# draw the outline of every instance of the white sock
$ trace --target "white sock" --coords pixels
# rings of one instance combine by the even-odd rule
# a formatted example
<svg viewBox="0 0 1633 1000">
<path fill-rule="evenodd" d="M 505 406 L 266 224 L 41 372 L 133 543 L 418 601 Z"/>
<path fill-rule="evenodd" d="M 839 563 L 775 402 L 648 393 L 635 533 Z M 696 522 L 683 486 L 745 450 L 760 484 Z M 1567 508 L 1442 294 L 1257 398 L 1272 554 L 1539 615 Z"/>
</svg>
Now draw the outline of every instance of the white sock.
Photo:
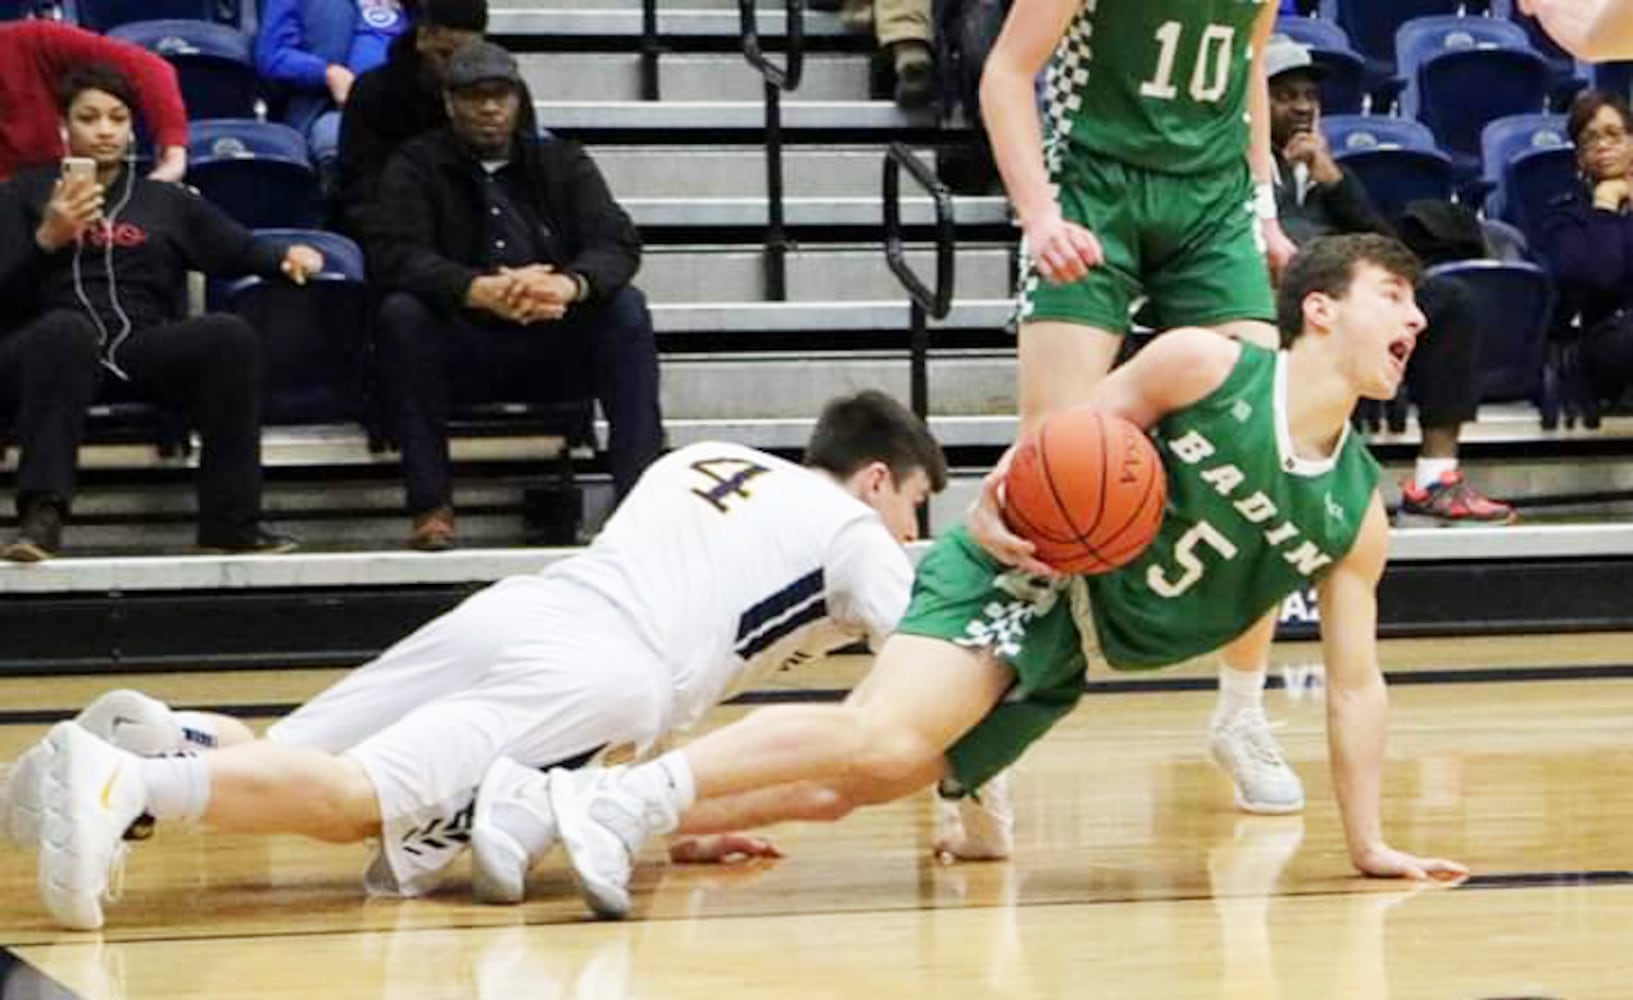
<svg viewBox="0 0 1633 1000">
<path fill-rule="evenodd" d="M 207 763 L 204 758 L 195 756 L 174 756 L 157 758 L 145 758 L 140 761 L 141 772 L 147 793 L 147 812 L 157 820 L 180 820 L 192 822 L 202 818 L 209 802 L 210 786 Z"/>
<path fill-rule="evenodd" d="M 626 786 L 642 797 L 665 804 L 675 819 L 692 806 L 696 798 L 695 781 L 689 763 L 682 751 L 669 751 L 653 762 L 633 767 L 626 773 L 624 781 Z"/>
<path fill-rule="evenodd" d="M 1242 710 L 1262 707 L 1266 673 L 1262 671 L 1242 671 L 1223 666 L 1219 671 L 1219 698 L 1212 717 L 1212 723 L 1217 724 Z"/>
<path fill-rule="evenodd" d="M 1439 482 L 1444 473 L 1454 471 L 1458 468 L 1459 462 L 1458 457 L 1444 458 L 1433 458 L 1419 457 L 1415 462 L 1414 477 L 1415 485 L 1420 488 L 1426 488 Z"/>
<path fill-rule="evenodd" d="M 174 711 L 173 717 L 182 730 L 185 742 L 190 748 L 207 749 L 215 749 L 219 744 L 219 732 L 217 720 L 208 713 L 192 711 Z"/>
</svg>

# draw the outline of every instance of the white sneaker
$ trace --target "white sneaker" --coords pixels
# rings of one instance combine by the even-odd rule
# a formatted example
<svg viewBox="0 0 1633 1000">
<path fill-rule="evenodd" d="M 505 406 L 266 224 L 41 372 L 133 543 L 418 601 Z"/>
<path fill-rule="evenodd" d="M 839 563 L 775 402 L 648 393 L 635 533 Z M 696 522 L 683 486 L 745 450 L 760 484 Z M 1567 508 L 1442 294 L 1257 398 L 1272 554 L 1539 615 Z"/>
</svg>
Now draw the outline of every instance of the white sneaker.
<svg viewBox="0 0 1633 1000">
<path fill-rule="evenodd" d="M 1261 708 L 1239 710 L 1210 728 L 1210 752 L 1215 762 L 1231 776 L 1235 789 L 1235 801 L 1238 808 L 1249 813 L 1274 815 L 1300 812 L 1304 807 L 1304 792 L 1300 778 L 1287 763 L 1270 729 L 1269 723 Z"/>
<path fill-rule="evenodd" d="M 18 846 L 31 849 L 37 846 L 39 838 L 40 816 L 39 788 L 44 769 L 50 759 L 51 751 L 49 744 L 43 741 L 32 746 L 20 756 L 7 771 L 4 788 L 5 828 L 8 838 Z"/>
<path fill-rule="evenodd" d="M 1014 816 L 1010 788 L 1010 772 L 1005 769 L 981 787 L 979 800 L 970 794 L 952 800 L 935 794 L 936 831 L 934 846 L 937 857 L 964 860 L 1002 860 L 1010 857 L 1014 848 Z"/>
<path fill-rule="evenodd" d="M 41 819 L 37 885 L 44 905 L 59 924 L 73 930 L 96 930 L 103 925 L 102 899 L 110 896 L 110 875 L 121 870 L 126 849 L 123 839 L 125 831 L 143 812 L 147 797 L 139 769 L 140 759 L 105 742 L 70 721 L 54 725 L 46 739 L 51 751 L 40 782 Z"/>
<path fill-rule="evenodd" d="M 478 902 L 494 904 L 517 904 L 524 899 L 526 877 L 532 866 L 555 846 L 558 836 L 546 775 L 501 756 L 490 766 L 478 791 L 471 835 L 473 858 L 473 895 Z M 525 846 L 516 827 L 531 828 Z M 543 843 L 535 842 L 542 831 Z"/>
<path fill-rule="evenodd" d="M 74 723 L 107 743 L 140 756 L 160 756 L 181 751 L 192 745 L 171 709 L 164 703 L 133 690 L 119 689 L 102 694 L 74 718 Z M 20 756 L 11 769 L 4 791 L 6 834 L 18 846 L 32 848 L 38 845 L 40 806 L 38 795 L 40 768 L 50 754 L 44 741 Z"/>
<path fill-rule="evenodd" d="M 621 919 L 629 913 L 631 902 L 628 887 L 635 857 L 648 837 L 675 828 L 679 819 L 670 803 L 649 800 L 624 786 L 625 769 L 588 768 L 577 771 L 554 769 L 547 776 L 547 786 L 558 833 L 567 852 L 580 893 L 596 915 L 604 919 Z"/>
<path fill-rule="evenodd" d="M 104 693 L 84 709 L 74 720 L 83 728 L 107 742 L 139 756 L 152 757 L 181 752 L 190 746 L 185 732 L 168 705 L 135 690 L 119 689 Z"/>
</svg>

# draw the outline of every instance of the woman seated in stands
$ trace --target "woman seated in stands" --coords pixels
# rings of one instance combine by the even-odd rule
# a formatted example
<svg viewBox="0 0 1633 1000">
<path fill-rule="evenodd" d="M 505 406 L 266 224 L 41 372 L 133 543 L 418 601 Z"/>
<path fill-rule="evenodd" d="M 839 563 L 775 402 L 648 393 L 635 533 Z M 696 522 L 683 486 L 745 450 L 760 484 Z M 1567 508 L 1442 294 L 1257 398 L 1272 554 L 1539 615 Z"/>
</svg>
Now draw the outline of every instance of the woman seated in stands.
<svg viewBox="0 0 1633 1000">
<path fill-rule="evenodd" d="M 0 342 L 0 397 L 11 420 L 8 437 L 21 448 L 16 490 L 21 529 L 0 554 L 13 561 L 37 561 L 55 555 L 73 491 L 76 454 L 87 408 L 105 384 L 124 398 L 152 400 L 185 415 L 200 432 L 198 545 L 211 551 L 287 552 L 295 543 L 264 531 L 260 523 L 259 343 L 255 331 L 237 316 L 216 314 L 183 318 L 187 270 L 222 276 L 282 274 L 298 284 L 322 267 L 322 256 L 307 246 L 281 249 L 255 238 L 223 212 L 183 188 L 140 177 L 132 164 L 132 99 L 128 80 L 106 64 L 75 68 L 62 79 L 58 96 L 68 160 L 21 174 L 0 191 L 0 300 L 18 323 Z"/>
<path fill-rule="evenodd" d="M 1582 180 L 1581 188 L 1559 198 L 1542 217 L 1537 246 L 1558 283 L 1564 314 L 1581 317 L 1583 370 L 1600 399 L 1619 399 L 1633 378 L 1633 216 L 1629 212 L 1633 186 L 1633 114 L 1620 96 L 1592 91 L 1580 95 L 1572 106 L 1567 123 Z"/>
</svg>

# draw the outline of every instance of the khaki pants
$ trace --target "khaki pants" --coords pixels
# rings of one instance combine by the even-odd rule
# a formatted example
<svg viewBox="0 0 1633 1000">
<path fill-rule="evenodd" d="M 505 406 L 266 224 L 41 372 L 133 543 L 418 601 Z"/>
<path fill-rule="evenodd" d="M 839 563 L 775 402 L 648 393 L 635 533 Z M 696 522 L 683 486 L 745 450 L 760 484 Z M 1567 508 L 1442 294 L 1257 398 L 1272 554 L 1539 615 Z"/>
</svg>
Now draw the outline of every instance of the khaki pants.
<svg viewBox="0 0 1633 1000">
<path fill-rule="evenodd" d="M 929 43 L 932 36 L 930 0 L 844 0 L 841 9 L 841 17 L 848 23 L 866 23 L 866 9 L 871 6 L 874 29 L 879 44 L 882 48 L 901 41 L 917 41 Z"/>
</svg>

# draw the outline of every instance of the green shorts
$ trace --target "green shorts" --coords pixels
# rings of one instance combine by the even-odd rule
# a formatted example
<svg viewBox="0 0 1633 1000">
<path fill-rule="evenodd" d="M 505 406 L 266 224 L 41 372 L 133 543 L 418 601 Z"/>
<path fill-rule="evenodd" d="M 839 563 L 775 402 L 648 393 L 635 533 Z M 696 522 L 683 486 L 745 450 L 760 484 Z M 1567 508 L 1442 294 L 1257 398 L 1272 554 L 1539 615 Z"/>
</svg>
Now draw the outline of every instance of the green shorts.
<svg viewBox="0 0 1633 1000">
<path fill-rule="evenodd" d="M 1128 329 L 1131 303 L 1142 293 L 1148 296 L 1153 324 L 1160 330 L 1181 326 L 1211 326 L 1234 320 L 1275 321 L 1274 303 L 1253 198 L 1253 181 L 1245 161 L 1215 171 L 1186 175 L 1160 173 L 1101 158 L 1067 161 L 1059 177 L 1058 196 L 1065 218 L 1092 229 L 1101 244 L 1106 260 L 1080 280 L 1063 286 L 1044 282 L 1028 265 L 1022 276 L 1020 322 L 1065 321 L 1121 333 Z"/>
<path fill-rule="evenodd" d="M 1079 631 L 1077 620 L 1088 621 L 1087 592 L 1081 581 L 1049 581 L 1008 570 L 984 553 L 961 526 L 941 536 L 926 554 L 917 569 L 910 606 L 897 631 L 941 639 L 973 649 L 987 649 L 1015 670 L 1016 682 L 1000 703 L 946 752 L 950 776 L 961 790 L 972 792 L 1020 757 L 1023 751 L 1073 709 L 1082 693 L 1084 676 L 1091 658 L 1098 659 L 1098 647 L 1093 627 Z"/>
</svg>

